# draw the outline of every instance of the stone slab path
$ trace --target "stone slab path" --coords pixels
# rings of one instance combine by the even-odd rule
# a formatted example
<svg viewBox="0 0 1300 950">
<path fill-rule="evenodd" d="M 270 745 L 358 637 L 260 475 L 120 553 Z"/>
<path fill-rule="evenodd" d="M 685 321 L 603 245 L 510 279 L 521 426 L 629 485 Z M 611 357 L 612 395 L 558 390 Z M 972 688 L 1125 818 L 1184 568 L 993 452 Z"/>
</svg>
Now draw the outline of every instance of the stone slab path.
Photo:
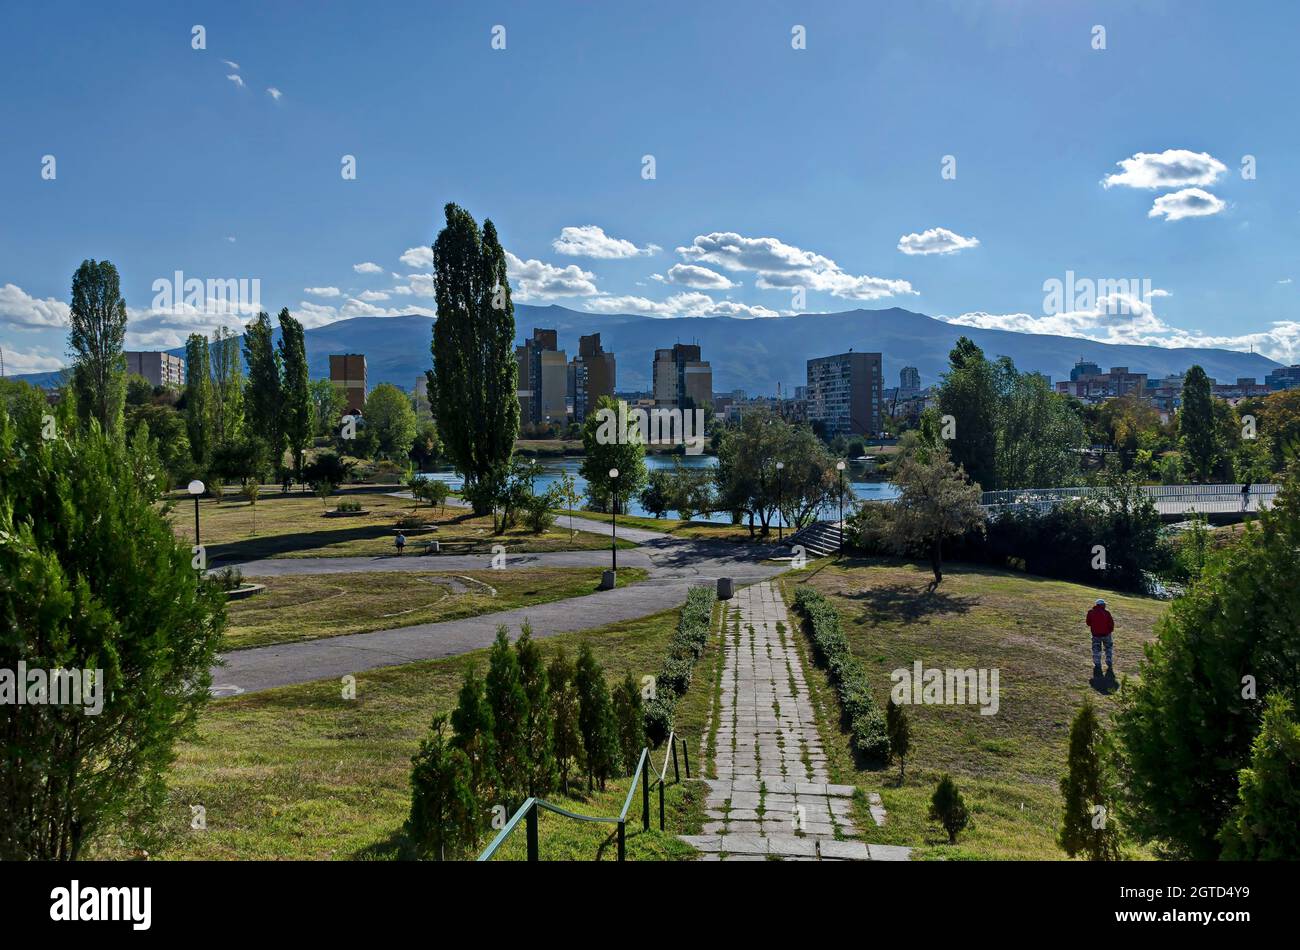
<svg viewBox="0 0 1300 950">
<path fill-rule="evenodd" d="M 801 635 L 792 623 L 777 588 L 767 581 L 738 590 L 727 611 L 725 635 L 725 663 L 721 685 L 721 712 L 716 735 L 715 772 L 706 801 L 708 819 L 701 835 L 682 838 L 702 852 L 702 860 L 909 860 L 910 848 L 868 844 L 854 839 L 857 833 L 851 817 L 854 786 L 828 784 L 826 758 L 794 638 Z"/>
</svg>

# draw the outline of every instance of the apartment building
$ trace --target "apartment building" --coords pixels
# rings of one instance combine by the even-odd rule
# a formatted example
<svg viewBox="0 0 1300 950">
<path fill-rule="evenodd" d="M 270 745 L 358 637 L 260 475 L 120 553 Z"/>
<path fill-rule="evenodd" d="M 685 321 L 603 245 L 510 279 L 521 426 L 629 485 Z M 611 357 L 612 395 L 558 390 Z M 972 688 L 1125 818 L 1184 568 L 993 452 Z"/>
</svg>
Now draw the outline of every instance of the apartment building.
<svg viewBox="0 0 1300 950">
<path fill-rule="evenodd" d="M 678 408 L 699 408 L 711 403 L 713 397 L 711 363 L 702 360 L 700 346 L 688 344 L 676 344 L 670 349 L 656 349 L 652 368 L 653 396 L 655 407 Z"/>
<path fill-rule="evenodd" d="M 357 414 L 362 411 L 367 394 L 367 367 L 365 354 L 330 354 L 329 359 L 330 381 L 344 394 L 347 413 Z"/>
<path fill-rule="evenodd" d="M 183 387 L 186 382 L 186 364 L 183 358 L 165 352 L 147 351 L 128 351 L 123 353 L 126 363 L 126 373 L 143 376 L 154 387 L 168 386 Z"/>
<path fill-rule="evenodd" d="M 568 416 L 566 397 L 568 378 L 568 366 L 565 352 L 558 349 L 558 335 L 556 330 L 534 328 L 532 338 L 515 348 L 518 370 L 517 394 L 520 406 L 520 421 L 523 426 L 537 426 L 550 423 L 566 424 Z"/>
<path fill-rule="evenodd" d="M 572 399 L 574 422 L 582 423 L 595 408 L 601 396 L 613 396 L 615 388 L 616 363 L 614 354 L 604 351 L 601 346 L 600 333 L 579 337 L 579 354 L 569 363 L 569 392 Z"/>
<path fill-rule="evenodd" d="M 828 436 L 841 434 L 874 435 L 882 430 L 883 381 L 882 370 L 882 353 L 850 352 L 807 360 L 807 415 L 810 421 L 822 423 Z"/>
</svg>

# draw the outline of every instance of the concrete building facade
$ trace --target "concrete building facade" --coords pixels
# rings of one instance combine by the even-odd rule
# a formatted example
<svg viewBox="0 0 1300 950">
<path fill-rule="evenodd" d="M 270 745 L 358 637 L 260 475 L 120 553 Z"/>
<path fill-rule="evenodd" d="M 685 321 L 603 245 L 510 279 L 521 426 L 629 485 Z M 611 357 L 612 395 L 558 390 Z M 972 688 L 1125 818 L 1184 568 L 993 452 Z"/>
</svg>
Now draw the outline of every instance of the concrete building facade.
<svg viewBox="0 0 1300 950">
<path fill-rule="evenodd" d="M 548 423 L 567 424 L 566 396 L 568 369 L 565 352 L 558 350 L 558 335 L 556 330 L 534 328 L 532 337 L 516 348 L 518 371 L 517 395 L 519 400 L 521 425 L 540 425 Z"/>
<path fill-rule="evenodd" d="M 807 363 L 807 414 L 810 421 L 822 423 L 829 437 L 841 434 L 873 435 L 882 431 L 883 380 L 882 375 L 882 353 L 851 352 L 811 359 Z"/>
<path fill-rule="evenodd" d="M 652 367 L 653 392 L 654 406 L 662 408 L 700 408 L 713 401 L 711 363 L 702 360 L 700 346 L 691 344 L 676 344 L 670 349 L 657 349 Z"/>
<path fill-rule="evenodd" d="M 613 396 L 615 389 L 616 363 L 614 354 L 604 351 L 600 342 L 600 333 L 579 338 L 579 353 L 569 364 L 569 390 L 573 405 L 574 421 L 581 424 L 594 409 L 601 396 Z"/>
<path fill-rule="evenodd" d="M 186 382 L 186 365 L 184 359 L 165 352 L 147 351 L 125 351 L 124 355 L 126 363 L 126 373 L 143 376 L 154 387 L 166 386 L 183 387 Z"/>
<path fill-rule="evenodd" d="M 330 381 L 343 392 L 346 404 L 346 411 L 353 414 L 360 413 L 363 409 L 367 393 L 367 366 L 364 354 L 331 354 L 329 357 Z"/>
</svg>

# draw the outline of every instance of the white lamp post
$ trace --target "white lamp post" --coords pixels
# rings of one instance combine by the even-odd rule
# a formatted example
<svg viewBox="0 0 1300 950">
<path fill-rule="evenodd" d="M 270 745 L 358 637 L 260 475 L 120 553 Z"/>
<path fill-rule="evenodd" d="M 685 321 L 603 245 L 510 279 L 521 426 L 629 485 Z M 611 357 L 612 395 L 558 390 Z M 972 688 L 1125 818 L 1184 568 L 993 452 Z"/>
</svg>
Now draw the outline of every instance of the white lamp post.
<svg viewBox="0 0 1300 950">
<path fill-rule="evenodd" d="M 619 470 L 615 467 L 609 470 L 609 476 L 613 484 L 611 495 L 611 568 L 616 571 L 617 567 L 616 524 L 616 517 L 618 502 L 617 482 L 619 475 Z"/>
</svg>

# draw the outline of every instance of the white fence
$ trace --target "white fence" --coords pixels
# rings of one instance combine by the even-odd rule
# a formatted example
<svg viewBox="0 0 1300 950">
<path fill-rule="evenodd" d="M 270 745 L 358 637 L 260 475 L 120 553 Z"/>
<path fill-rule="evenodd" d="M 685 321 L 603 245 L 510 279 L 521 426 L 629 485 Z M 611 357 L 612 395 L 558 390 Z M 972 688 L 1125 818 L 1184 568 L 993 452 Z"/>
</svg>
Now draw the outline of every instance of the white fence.
<svg viewBox="0 0 1300 950">
<path fill-rule="evenodd" d="M 1279 488 L 1277 484 L 1253 484 L 1245 494 L 1241 484 L 1196 485 L 1143 486 L 1141 490 L 1149 497 L 1161 514 L 1197 514 L 1253 512 L 1272 506 Z M 1105 489 L 1086 487 L 1070 488 L 1028 489 L 983 492 L 981 505 L 992 511 L 1019 509 L 1045 510 L 1069 500 L 1086 498 L 1104 493 Z"/>
</svg>

